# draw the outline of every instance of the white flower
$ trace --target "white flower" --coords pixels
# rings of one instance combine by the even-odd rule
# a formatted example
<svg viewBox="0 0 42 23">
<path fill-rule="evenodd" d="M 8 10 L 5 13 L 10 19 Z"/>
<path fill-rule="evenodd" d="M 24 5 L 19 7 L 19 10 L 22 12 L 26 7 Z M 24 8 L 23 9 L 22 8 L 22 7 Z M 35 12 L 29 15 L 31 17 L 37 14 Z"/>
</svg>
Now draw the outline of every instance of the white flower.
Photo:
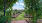
<svg viewBox="0 0 42 23">
<path fill-rule="evenodd" d="M 7 10 L 9 10 L 8 8 Z"/>
<path fill-rule="evenodd" d="M 11 10 L 11 9 L 10 8 L 10 10 Z"/>
<path fill-rule="evenodd" d="M 6 9 L 6 11 L 7 11 L 7 10 Z"/>
</svg>

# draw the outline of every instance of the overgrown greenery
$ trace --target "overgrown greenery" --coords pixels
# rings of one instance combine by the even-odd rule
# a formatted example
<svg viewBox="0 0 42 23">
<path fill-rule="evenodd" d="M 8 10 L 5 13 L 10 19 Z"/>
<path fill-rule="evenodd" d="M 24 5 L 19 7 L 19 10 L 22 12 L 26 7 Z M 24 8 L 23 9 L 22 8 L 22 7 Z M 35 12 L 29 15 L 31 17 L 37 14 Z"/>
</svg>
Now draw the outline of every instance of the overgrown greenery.
<svg viewBox="0 0 42 23">
<path fill-rule="evenodd" d="M 6 4 L 5 9 L 9 8 L 10 6 L 10 9 L 13 5 L 14 4 L 19 1 L 17 0 L 6 0 Z M 1 4 L 0 2 L 0 11 L 1 9 L 4 10 L 4 6 L 5 0 L 0 0 Z"/>
<path fill-rule="evenodd" d="M 40 2 L 39 1 L 41 0 L 24 0 L 25 8 L 26 10 L 25 11 L 26 13 L 33 16 L 32 21 L 34 23 L 36 23 L 36 20 L 41 19 L 39 18 L 42 14 L 42 11 L 41 13 L 42 9 Z M 29 12 L 30 13 L 28 13 L 28 12 Z"/>
<path fill-rule="evenodd" d="M 6 17 L 9 16 L 9 13 L 11 16 L 12 6 L 13 6 L 13 4 L 14 4 L 19 1 L 18 0 L 6 0 L 6 3 L 5 3 L 5 0 L 0 0 L 1 3 L 0 3 L 0 11 L 4 11 L 4 4 L 5 4 L 5 10 L 9 9 L 10 8 L 11 10 L 5 11 L 6 12 Z M 3 19 L 3 21 L 2 21 L 4 23 L 7 18 L 4 17 L 2 17 L 5 18 L 5 20 Z M 8 17 L 9 19 L 11 18 Z M 10 20 L 9 20 L 10 21 Z M 1 21 L 0 22 L 1 22 Z M 4 21 L 4 22 L 3 21 Z"/>
<path fill-rule="evenodd" d="M 39 17 L 42 15 L 41 13 L 42 13 L 41 11 L 42 11 L 42 7 L 40 6 L 39 0 L 24 0 L 25 5 L 28 9 L 27 9 L 27 12 L 26 13 L 31 15 L 32 14 L 33 17 L 32 19 L 33 19 L 34 23 L 36 22 L 35 20 L 39 19 Z M 9 11 L 6 11 L 6 16 L 3 16 L 3 18 L 0 18 L 0 19 L 2 19 L 3 21 L 2 21 L 3 23 L 6 22 L 3 19 L 5 18 L 6 20 L 8 15 L 9 16 L 10 13 L 11 13 L 13 4 L 15 4 L 17 2 L 17 0 L 8 0 L 6 1 L 6 4 L 5 4 L 6 6 L 5 6 L 5 10 L 6 10 L 10 8 L 11 9 L 11 11 L 9 10 Z M 0 0 L 1 3 L 0 3 L 0 11 L 2 10 L 3 11 L 4 10 L 4 2 L 5 2 L 5 0 Z M 29 13 L 27 13 L 28 11 Z M 1 20 L 0 21 L 1 22 Z M 4 22 L 3 22 L 4 21 Z"/>
<path fill-rule="evenodd" d="M 3 23 L 8 20 L 6 19 L 9 17 L 2 15 L 0 15 L 0 23 Z"/>
</svg>

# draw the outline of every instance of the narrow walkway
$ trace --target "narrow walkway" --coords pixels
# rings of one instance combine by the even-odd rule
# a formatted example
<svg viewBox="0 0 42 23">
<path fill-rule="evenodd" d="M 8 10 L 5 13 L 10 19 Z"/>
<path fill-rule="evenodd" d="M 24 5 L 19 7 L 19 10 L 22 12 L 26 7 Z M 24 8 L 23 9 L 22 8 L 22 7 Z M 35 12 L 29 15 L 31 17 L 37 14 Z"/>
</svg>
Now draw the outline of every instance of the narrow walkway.
<svg viewBox="0 0 42 23">
<path fill-rule="evenodd" d="M 24 20 L 18 20 L 20 21 L 15 21 L 15 23 L 28 23 Z"/>
<path fill-rule="evenodd" d="M 29 19 L 24 17 L 25 12 L 21 13 L 23 14 L 18 15 L 15 19 L 15 21 L 22 20 L 27 19 Z"/>
<path fill-rule="evenodd" d="M 15 23 L 26 23 L 25 19 L 29 19 L 28 18 L 24 18 L 24 16 L 25 12 L 23 12 L 23 13 L 19 15 L 15 18 L 13 19 L 15 19 Z M 10 21 L 13 23 L 14 23 L 14 20 Z"/>
</svg>

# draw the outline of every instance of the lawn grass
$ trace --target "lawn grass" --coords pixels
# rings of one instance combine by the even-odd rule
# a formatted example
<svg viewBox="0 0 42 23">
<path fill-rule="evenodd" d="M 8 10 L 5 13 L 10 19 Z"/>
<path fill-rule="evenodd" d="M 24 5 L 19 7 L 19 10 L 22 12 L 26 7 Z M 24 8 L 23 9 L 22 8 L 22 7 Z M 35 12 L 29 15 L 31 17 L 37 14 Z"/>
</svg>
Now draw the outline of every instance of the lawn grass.
<svg viewBox="0 0 42 23">
<path fill-rule="evenodd" d="M 29 18 L 25 18 L 23 17 L 25 13 L 24 11 L 23 13 L 19 15 L 15 18 L 11 18 L 14 19 L 17 21 L 18 20 L 22 20 L 27 19 Z"/>
</svg>

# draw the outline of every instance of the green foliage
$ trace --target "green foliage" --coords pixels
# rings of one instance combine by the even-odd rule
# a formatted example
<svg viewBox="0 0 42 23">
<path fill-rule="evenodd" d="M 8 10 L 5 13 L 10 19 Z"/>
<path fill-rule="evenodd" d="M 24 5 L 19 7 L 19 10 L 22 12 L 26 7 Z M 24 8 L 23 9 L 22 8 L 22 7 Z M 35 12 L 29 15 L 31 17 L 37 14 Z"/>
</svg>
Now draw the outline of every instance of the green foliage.
<svg viewBox="0 0 42 23">
<path fill-rule="evenodd" d="M 20 11 L 17 12 L 20 13 Z"/>
<path fill-rule="evenodd" d="M 15 12 L 12 14 L 15 15 Z"/>
<path fill-rule="evenodd" d="M 9 15 L 12 10 L 13 3 L 14 5 L 17 1 L 18 3 L 18 0 L 7 0 L 6 3 L 5 2 L 5 0 L 0 0 L 1 4 L 0 2 L 0 11 L 4 11 L 4 3 L 5 3 L 5 10 L 8 10 L 6 9 L 11 8 L 11 10 L 5 11 L 6 16 L 4 16 L 0 17 L 0 23 L 4 22 L 3 23 L 7 20 L 7 16 L 8 17 L 8 21 L 10 21 L 9 18 L 10 20 L 9 16 L 10 17 Z"/>
<path fill-rule="evenodd" d="M 11 10 L 6 10 L 5 13 L 7 14 L 11 12 Z"/>
<path fill-rule="evenodd" d="M 2 15 L 0 15 L 0 23 L 3 23 L 8 20 L 6 19 L 9 17 Z"/>
<path fill-rule="evenodd" d="M 15 15 L 15 12 L 17 14 L 19 12 L 16 11 L 12 14 Z"/>
<path fill-rule="evenodd" d="M 17 11 L 17 9 L 14 10 Z"/>
<path fill-rule="evenodd" d="M 17 15 L 17 10 L 16 13 Z"/>
<path fill-rule="evenodd" d="M 25 14 L 28 14 L 28 11 L 27 7 L 24 7 L 25 11 Z"/>
<path fill-rule="evenodd" d="M 17 0 L 7 0 L 6 3 L 5 9 L 9 8 L 10 6 L 10 9 L 13 5 L 14 4 L 19 1 Z M 4 8 L 4 6 L 5 0 L 0 0 L 1 4 L 0 2 L 0 10 L 3 10 Z"/>
<path fill-rule="evenodd" d="M 33 23 L 37 22 L 34 20 L 40 19 L 39 16 L 41 16 L 42 11 L 41 13 L 42 9 L 40 2 L 39 1 L 41 0 L 24 0 L 25 7 L 25 11 L 28 15 L 28 11 L 30 15 L 31 13 L 33 17 L 33 20 L 31 20 L 35 22 Z"/>
</svg>

